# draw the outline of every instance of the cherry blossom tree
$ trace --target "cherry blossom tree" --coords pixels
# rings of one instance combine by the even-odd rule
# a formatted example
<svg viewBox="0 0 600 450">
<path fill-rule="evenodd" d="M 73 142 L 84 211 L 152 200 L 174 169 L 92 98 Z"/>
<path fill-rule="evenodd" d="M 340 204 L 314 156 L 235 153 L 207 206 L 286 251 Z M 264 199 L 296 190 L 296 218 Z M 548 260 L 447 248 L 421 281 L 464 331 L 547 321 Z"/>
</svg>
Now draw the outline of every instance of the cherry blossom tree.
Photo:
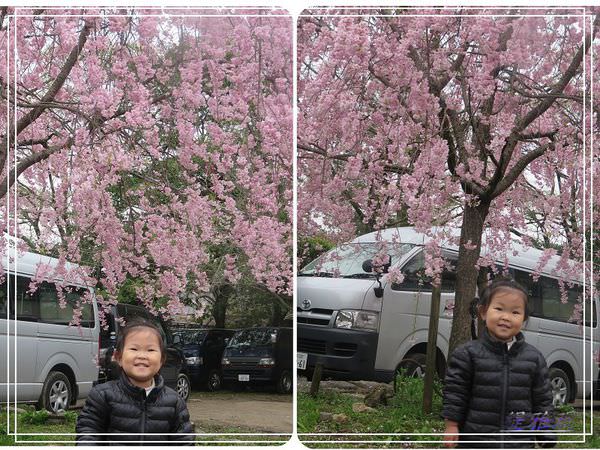
<svg viewBox="0 0 600 450">
<path fill-rule="evenodd" d="M 584 61 L 600 23 L 600 19 L 581 10 L 481 9 L 437 9 L 425 10 L 364 10 L 305 11 L 298 24 L 299 109 L 298 144 L 299 195 L 298 216 L 300 233 L 309 235 L 324 231 L 341 241 L 355 236 L 359 221 L 365 232 L 407 222 L 432 237 L 428 273 L 435 278 L 444 267 L 435 245 L 443 238 L 452 239 L 451 228 L 460 228 L 456 299 L 450 349 L 470 338 L 468 306 L 476 291 L 479 266 L 492 265 L 492 258 L 481 258 L 482 236 L 495 259 L 505 260 L 515 234 L 525 246 L 549 244 L 542 266 L 559 248 L 563 273 L 581 276 L 581 266 L 569 260 L 582 260 L 584 228 L 582 209 L 585 196 L 583 154 L 585 134 L 590 132 L 584 113 L 590 110 L 589 67 L 584 72 Z"/>
<path fill-rule="evenodd" d="M 115 303 L 123 284 L 132 279 L 136 295 L 152 311 L 167 315 L 178 310 L 184 297 L 201 311 L 202 297 L 212 297 L 223 284 L 235 285 L 242 276 L 251 278 L 256 285 L 281 297 L 289 307 L 291 295 L 292 139 L 292 55 L 291 18 L 277 10 L 177 10 L 107 9 L 13 10 L 5 8 L 0 11 L 2 66 L 0 77 L 2 95 L 11 110 L 8 119 L 3 115 L 0 139 L 1 198 L 11 198 L 17 189 L 17 228 L 3 215 L 3 227 L 26 240 L 32 249 L 85 265 L 88 283 L 99 286 L 103 303 Z M 214 253 L 219 245 L 228 252 Z M 40 277 L 50 276 L 40 269 Z"/>
</svg>

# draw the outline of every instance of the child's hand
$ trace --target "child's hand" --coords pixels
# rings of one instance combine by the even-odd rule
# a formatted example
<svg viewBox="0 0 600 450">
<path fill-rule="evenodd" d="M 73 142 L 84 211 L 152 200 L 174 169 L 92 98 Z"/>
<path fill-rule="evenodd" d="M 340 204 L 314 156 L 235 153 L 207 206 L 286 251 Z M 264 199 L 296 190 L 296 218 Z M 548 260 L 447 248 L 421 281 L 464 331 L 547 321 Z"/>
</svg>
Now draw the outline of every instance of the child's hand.
<svg viewBox="0 0 600 450">
<path fill-rule="evenodd" d="M 457 423 L 452 421 L 446 420 L 446 426 L 443 439 L 445 447 L 449 448 L 453 448 L 457 446 L 459 438 L 458 434 L 459 432 Z"/>
</svg>

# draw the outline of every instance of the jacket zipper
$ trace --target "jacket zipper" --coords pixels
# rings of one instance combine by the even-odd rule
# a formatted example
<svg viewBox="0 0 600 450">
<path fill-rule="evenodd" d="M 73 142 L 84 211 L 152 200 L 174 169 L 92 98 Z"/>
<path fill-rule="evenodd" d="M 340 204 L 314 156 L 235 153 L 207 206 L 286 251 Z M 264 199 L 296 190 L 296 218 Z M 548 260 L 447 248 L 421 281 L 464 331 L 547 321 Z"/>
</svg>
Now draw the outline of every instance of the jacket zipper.
<svg viewBox="0 0 600 450">
<path fill-rule="evenodd" d="M 505 425 L 505 414 L 508 390 L 508 381 L 509 375 L 508 356 L 507 347 L 504 343 L 503 354 L 503 374 L 502 399 L 501 406 L 500 429 L 504 431 Z M 502 443 L 500 448 L 504 448 L 504 433 L 501 433 L 502 437 L 501 438 Z"/>
<path fill-rule="evenodd" d="M 141 436 L 141 440 L 144 441 L 145 439 L 145 430 L 146 410 L 146 398 L 145 396 L 142 402 L 142 416 L 141 431 L 142 435 Z"/>
</svg>

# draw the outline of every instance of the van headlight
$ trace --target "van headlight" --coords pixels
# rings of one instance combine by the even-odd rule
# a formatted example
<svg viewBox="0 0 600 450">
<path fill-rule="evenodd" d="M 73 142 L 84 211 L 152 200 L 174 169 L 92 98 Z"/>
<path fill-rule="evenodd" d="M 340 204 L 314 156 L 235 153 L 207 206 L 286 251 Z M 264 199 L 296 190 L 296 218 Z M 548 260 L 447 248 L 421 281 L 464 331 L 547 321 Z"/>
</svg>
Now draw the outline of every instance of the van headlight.
<svg viewBox="0 0 600 450">
<path fill-rule="evenodd" d="M 258 366 L 261 367 L 273 367 L 275 364 L 275 360 L 272 358 L 261 358 L 259 361 Z"/>
<path fill-rule="evenodd" d="M 195 356 L 191 356 L 193 357 L 186 357 L 186 361 L 188 365 L 199 365 L 203 364 L 203 357 Z"/>
<path fill-rule="evenodd" d="M 334 326 L 338 328 L 353 329 L 358 329 L 372 331 L 377 331 L 379 322 L 379 316 L 378 312 L 349 310 L 340 310 L 337 315 Z"/>
</svg>

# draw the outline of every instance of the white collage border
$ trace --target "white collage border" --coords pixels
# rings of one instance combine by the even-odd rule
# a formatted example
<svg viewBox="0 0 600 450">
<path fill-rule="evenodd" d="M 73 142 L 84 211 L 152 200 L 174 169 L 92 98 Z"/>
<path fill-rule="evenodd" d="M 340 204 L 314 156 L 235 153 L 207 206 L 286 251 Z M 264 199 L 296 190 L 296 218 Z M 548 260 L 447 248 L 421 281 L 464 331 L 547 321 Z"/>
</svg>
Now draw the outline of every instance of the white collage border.
<svg viewBox="0 0 600 450">
<path fill-rule="evenodd" d="M 307 8 L 307 6 L 299 5 L 294 5 L 286 9 L 292 14 L 293 36 L 293 71 L 294 75 L 293 82 L 294 113 L 293 134 L 294 151 L 293 170 L 294 177 L 293 182 L 293 209 L 294 213 L 293 230 L 293 263 L 295 269 L 297 265 L 297 223 L 296 219 L 297 211 L 297 167 L 296 160 L 297 152 L 296 148 L 297 138 L 297 62 L 295 55 L 297 48 L 297 22 L 302 10 Z M 370 440 L 360 441 L 318 441 L 298 440 L 298 436 L 315 436 L 324 434 L 312 433 L 297 433 L 297 375 L 294 374 L 293 420 L 292 441 L 287 441 L 287 445 L 318 443 L 322 444 L 329 443 L 347 444 L 354 443 L 376 443 L 380 444 L 391 443 L 409 443 L 416 442 L 411 440 L 407 441 L 399 440 L 374 441 Z M 592 435 L 593 425 L 593 420 L 592 405 L 594 392 L 593 391 L 593 378 L 589 381 L 585 381 L 587 371 L 585 369 L 587 358 L 584 358 L 584 383 L 590 383 L 591 387 L 592 397 L 589 405 L 592 429 L 588 432 L 584 431 L 587 424 L 585 419 L 586 407 L 586 401 L 584 398 L 583 413 L 583 420 L 584 432 L 575 435 L 582 435 L 584 441 L 560 441 L 578 443 L 585 442 L 585 436 Z M 132 6 L 150 10 L 151 9 L 170 10 L 200 10 L 209 7 L 201 6 L 193 6 L 181 7 L 175 4 L 171 5 L 169 1 L 163 2 L 164 6 L 146 6 L 134 1 Z M 402 436 L 417 435 L 432 435 L 439 436 L 441 433 L 383 433 L 379 434 L 351 433 L 328 433 L 327 436 L 350 435 L 366 436 L 371 435 Z M 416 7 L 409 5 L 401 5 L 400 2 L 389 3 L 385 1 L 378 2 L 380 7 L 388 7 L 392 6 L 404 9 L 439 9 L 440 7 L 433 4 Z M 531 6 L 519 7 L 522 9 L 550 9 L 554 8 L 563 10 L 574 8 L 569 6 L 548 6 L 548 1 L 534 0 L 528 3 L 532 5 L 539 3 L 539 6 Z M 476 4 L 479 6 L 463 5 L 453 5 L 442 8 L 459 7 L 466 9 L 475 8 L 479 9 L 483 8 L 488 9 L 501 9 L 505 10 L 510 6 L 516 6 L 512 3 L 501 6 L 497 6 L 500 1 L 495 2 L 494 6 L 488 6 L 478 4 L 486 2 L 483 1 Z M 285 433 L 238 433 L 234 434 L 208 433 L 204 434 L 200 433 L 193 433 L 200 436 L 219 435 L 223 436 L 232 435 L 261 436 L 265 435 L 288 436 L 291 434 Z M 260 6 L 248 6 L 241 7 L 237 4 L 231 2 L 223 1 L 221 6 L 230 9 L 257 9 L 263 7 L 272 9 L 264 4 L 273 2 L 267 1 L 260 2 Z M 199 443 L 213 444 L 213 445 L 229 443 L 249 444 L 260 443 L 266 443 L 275 444 L 280 441 L 196 441 Z M 585 182 L 585 166 L 587 162 L 585 150 L 586 143 L 585 136 L 586 127 L 584 126 L 584 218 L 584 223 L 586 219 L 586 213 L 585 190 L 587 186 Z M 590 153 L 590 164 L 594 165 L 593 148 L 593 116 L 590 119 L 590 135 L 592 151 Z M 590 344 L 590 375 L 592 373 L 594 357 L 593 352 L 593 329 L 591 329 Z M 590 186 L 590 224 L 593 224 L 593 212 L 591 207 L 593 198 L 593 177 L 591 177 Z M 29 443 L 72 443 L 72 441 L 21 441 L 20 444 Z M 297 305 L 296 278 L 294 274 L 294 295 L 293 308 L 295 309 Z M 369 6 L 344 6 L 343 9 L 357 9 L 366 10 L 370 8 Z M 13 202 L 15 226 L 17 220 L 16 207 L 17 201 L 16 190 Z M 322 6 L 314 9 L 338 9 L 342 6 Z M 590 50 L 592 65 L 592 73 L 593 75 L 594 47 L 594 42 Z M 78 7 L 83 6 L 91 9 L 99 7 L 93 4 L 87 5 L 85 1 L 83 5 L 74 5 Z M 593 261 L 590 256 L 590 281 L 593 277 Z M 590 78 L 592 102 L 593 100 L 593 90 L 594 80 L 592 76 Z M 586 57 L 583 62 L 584 68 L 583 73 L 587 84 L 586 71 Z M 9 37 L 7 44 L 9 46 L 10 38 L 10 18 L 7 33 Z M 296 327 L 294 327 L 294 343 L 297 343 L 297 334 Z M 420 440 L 417 442 L 426 443 L 442 443 L 439 441 L 424 441 Z M 584 10 L 582 18 L 589 18 L 592 16 L 586 15 L 585 8 L 579 7 Z M 9 344 L 7 339 L 7 357 L 10 359 Z M 593 283 L 590 282 L 590 295 L 593 295 Z M 7 61 L 7 80 L 10 79 L 9 72 L 9 65 Z M 10 105 L 7 101 L 7 117 L 10 113 Z M 9 211 L 10 199 L 7 195 L 7 211 Z M 16 433 L 9 433 L 16 436 L 20 435 L 31 435 L 31 434 Z M 273 6 L 285 9 L 286 7 L 275 3 Z M 36 435 L 57 435 L 49 433 L 36 433 Z M 14 250 L 14 263 L 16 267 L 16 247 Z M 584 352 L 586 339 L 584 330 L 583 342 Z M 370 3 L 370 0 L 364 0 L 359 4 Z M 289 15 L 280 14 L 276 17 L 289 17 Z M 6 149 L 8 153 L 7 162 L 10 158 L 10 149 Z M 52 9 L 63 9 L 58 6 L 51 6 Z M 15 40 L 17 28 L 15 24 L 14 29 Z M 585 107 L 586 103 L 584 100 L 584 122 L 585 120 Z M 247 0 L 247 3 L 252 3 L 252 0 Z M 61 436 L 69 435 L 73 435 L 64 433 Z M 590 31 L 592 26 L 590 19 Z M 584 316 L 585 314 L 585 302 L 584 304 Z M 16 339 L 15 341 L 15 353 L 16 351 Z M 593 241 L 591 247 L 593 252 Z M 584 264 L 586 262 L 584 253 Z M 585 279 L 585 268 L 584 270 L 584 281 Z M 294 355 L 294 362 L 296 359 L 296 355 Z M 15 377 L 16 375 L 16 364 L 15 366 Z M 210 7 L 211 10 L 217 7 Z M 220 16 L 215 14 L 210 16 Z M 8 130 L 8 120 L 7 122 L 7 132 Z M 16 335 L 16 325 L 15 328 L 15 337 Z M 7 60 L 9 56 L 7 51 Z M 10 89 L 7 94 L 10 95 Z M 9 389 L 7 385 L 7 394 Z M 6 420 L 9 421 L 9 415 Z M 584 27 L 586 31 L 588 27 Z M 150 443 L 154 441 L 146 441 Z M 16 91 L 14 94 L 16 98 Z"/>
</svg>

